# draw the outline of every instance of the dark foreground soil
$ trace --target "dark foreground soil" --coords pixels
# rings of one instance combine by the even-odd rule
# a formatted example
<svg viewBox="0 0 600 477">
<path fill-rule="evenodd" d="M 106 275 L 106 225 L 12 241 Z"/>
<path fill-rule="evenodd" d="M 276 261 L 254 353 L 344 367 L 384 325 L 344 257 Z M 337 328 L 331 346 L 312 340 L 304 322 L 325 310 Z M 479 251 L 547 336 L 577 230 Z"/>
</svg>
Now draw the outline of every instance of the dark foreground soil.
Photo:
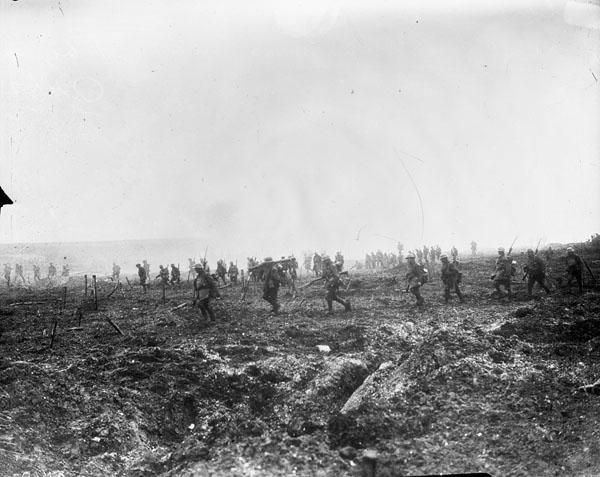
<svg viewBox="0 0 600 477">
<path fill-rule="evenodd" d="M 600 379 L 600 290 L 589 287 L 581 297 L 553 287 L 554 293 L 528 302 L 522 282 L 515 284 L 517 295 L 512 301 L 490 299 L 489 275 L 493 258 L 481 258 L 463 263 L 465 303 L 443 304 L 440 281 L 434 278 L 423 290 L 428 305 L 418 310 L 391 273 L 354 274 L 347 294 L 354 310 L 326 316 L 322 290 L 316 285 L 295 296 L 282 289 L 283 314 L 271 316 L 259 290 L 250 290 L 242 303 L 240 287 L 223 288 L 223 300 L 213 303 L 219 320 L 209 324 L 190 306 L 172 310 L 192 297 L 188 284 L 168 292 L 165 305 L 157 288 L 146 294 L 126 286 L 106 299 L 114 284 L 101 280 L 98 312 L 84 296 L 82 283 L 70 281 L 65 307 L 61 303 L 62 289 L 3 291 L 0 313 L 0 475 L 194 475 L 359 475 L 373 465 L 380 476 L 489 471 L 493 475 L 600 475 L 600 387 L 581 388 Z M 587 261 L 599 276 L 599 258 L 589 254 Z M 58 324 L 53 346 L 49 348 L 55 319 Z M 123 336 L 108 322 L 108 318 L 121 329 Z M 556 262 L 555 277 L 562 271 Z"/>
</svg>

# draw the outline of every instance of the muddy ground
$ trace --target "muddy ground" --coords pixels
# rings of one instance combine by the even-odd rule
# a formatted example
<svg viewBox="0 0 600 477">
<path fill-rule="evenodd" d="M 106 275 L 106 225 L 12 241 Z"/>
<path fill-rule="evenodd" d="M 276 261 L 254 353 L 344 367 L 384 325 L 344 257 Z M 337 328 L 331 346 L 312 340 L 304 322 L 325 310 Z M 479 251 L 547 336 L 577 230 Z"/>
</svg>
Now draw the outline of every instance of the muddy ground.
<svg viewBox="0 0 600 477">
<path fill-rule="evenodd" d="M 580 389 L 600 379 L 600 290 L 589 286 L 581 297 L 553 286 L 554 294 L 528 301 L 520 277 L 515 280 L 516 297 L 511 301 L 490 299 L 492 256 L 463 261 L 465 303 L 443 304 L 440 280 L 434 279 L 423 288 L 427 305 L 419 310 L 391 272 L 353 274 L 348 295 L 354 310 L 327 316 L 322 290 L 317 284 L 294 297 L 284 289 L 280 292 L 283 314 L 271 316 L 259 290 L 250 290 L 242 303 L 240 286 L 222 289 L 223 299 L 214 303 L 218 322 L 208 323 L 190 306 L 172 310 L 191 299 L 190 285 L 168 291 L 164 305 L 159 287 L 144 295 L 140 289 L 126 287 L 107 298 L 114 284 L 100 280 L 98 311 L 85 296 L 81 281 L 69 282 L 66 306 L 61 303 L 62 289 L 34 290 L 23 289 L 1 290 L 0 315 L 0 475 L 9 475 L 213 475 L 357 475 L 374 464 L 377 476 L 486 471 L 494 475 L 600 475 L 600 388 Z M 599 256 L 585 255 L 595 274 L 600 275 Z M 553 279 L 560 275 L 562 263 L 551 262 Z M 50 343 L 54 321 L 58 323 L 52 349 Z M 119 334 L 107 317 L 123 331 Z"/>
</svg>

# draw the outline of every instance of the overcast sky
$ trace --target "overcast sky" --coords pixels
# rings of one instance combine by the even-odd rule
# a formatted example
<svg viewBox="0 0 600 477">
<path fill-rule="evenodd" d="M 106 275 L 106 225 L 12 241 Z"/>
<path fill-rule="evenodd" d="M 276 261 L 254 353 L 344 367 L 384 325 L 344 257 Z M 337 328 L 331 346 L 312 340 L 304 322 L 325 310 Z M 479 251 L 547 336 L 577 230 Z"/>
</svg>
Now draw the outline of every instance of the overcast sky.
<svg viewBox="0 0 600 477">
<path fill-rule="evenodd" d="M 397 239 L 410 246 L 434 243 L 465 248 L 473 238 L 484 246 L 508 245 L 516 234 L 522 242 L 582 240 L 600 229 L 600 70 L 598 10 L 579 15 L 565 2 L 478 2 L 218 1 L 21 1 L 0 3 L 0 184 L 16 203 L 3 208 L 0 220 L 0 242 L 72 241 L 205 236 L 209 243 L 245 253 L 273 250 L 273 254 L 309 249 L 343 250 L 352 256 L 376 248 L 393 248 Z"/>
</svg>

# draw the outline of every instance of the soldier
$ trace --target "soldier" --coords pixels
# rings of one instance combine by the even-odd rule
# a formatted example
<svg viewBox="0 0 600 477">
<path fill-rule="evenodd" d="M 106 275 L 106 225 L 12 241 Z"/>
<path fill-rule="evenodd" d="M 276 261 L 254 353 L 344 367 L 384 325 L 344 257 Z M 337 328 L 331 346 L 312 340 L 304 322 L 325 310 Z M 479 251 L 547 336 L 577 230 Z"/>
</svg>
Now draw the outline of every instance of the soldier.
<svg viewBox="0 0 600 477">
<path fill-rule="evenodd" d="M 194 261 L 192 258 L 188 258 L 188 275 L 187 280 L 189 283 L 190 277 L 194 276 L 195 270 L 194 271 L 195 265 Z"/>
<path fill-rule="evenodd" d="M 161 265 L 159 265 L 159 273 L 156 277 L 155 279 L 161 278 L 161 283 L 164 287 L 165 286 L 169 285 L 169 273 L 168 268 L 164 267 Z"/>
<path fill-rule="evenodd" d="M 210 298 L 220 298 L 220 294 L 218 290 L 217 284 L 200 263 L 194 267 L 197 274 L 197 276 L 194 281 L 194 306 L 198 306 L 202 314 L 205 319 L 210 317 L 210 321 L 215 322 L 215 316 L 209 305 Z"/>
<path fill-rule="evenodd" d="M 48 278 L 51 279 L 55 277 L 57 272 L 57 270 L 53 263 L 51 262 L 48 268 Z"/>
<path fill-rule="evenodd" d="M 226 280 L 227 270 L 225 263 L 223 259 L 219 259 L 217 263 L 217 269 L 216 273 L 219 279 L 223 280 L 223 284 L 226 284 Z"/>
<path fill-rule="evenodd" d="M 571 284 L 574 278 L 576 281 L 578 286 L 579 294 L 583 294 L 583 283 L 582 279 L 583 265 L 582 259 L 577 255 L 572 247 L 567 247 L 567 253 L 566 260 L 568 277 L 567 286 L 570 291 Z"/>
<path fill-rule="evenodd" d="M 62 267 L 62 274 L 61 272 L 62 277 L 68 277 L 70 272 L 68 264 L 64 263 Z"/>
<path fill-rule="evenodd" d="M 442 266 L 441 271 L 441 276 L 444 287 L 444 297 L 446 305 L 449 301 L 450 297 L 450 293 L 453 289 L 458 297 L 461 304 L 464 300 L 464 299 L 459 287 L 462 278 L 462 274 L 454 263 L 450 263 L 446 254 L 442 254 L 440 258 Z"/>
<path fill-rule="evenodd" d="M 470 245 L 471 247 L 472 256 L 476 256 L 477 252 L 477 243 L 474 241 L 472 241 Z"/>
<path fill-rule="evenodd" d="M 237 284 L 239 271 L 237 265 L 235 265 L 231 260 L 230 263 L 228 271 L 228 275 L 231 283 L 236 284 Z"/>
<path fill-rule="evenodd" d="M 23 275 L 23 268 L 21 264 L 15 264 L 15 284 L 17 278 L 20 278 L 23 284 L 27 283 L 26 282 L 25 279 Z"/>
<path fill-rule="evenodd" d="M 119 282 L 120 280 L 120 275 L 121 267 L 115 263 L 113 261 L 112 272 L 112 277 L 114 281 Z"/>
<path fill-rule="evenodd" d="M 423 247 L 423 258 L 426 263 L 429 261 L 429 249 L 425 244 Z"/>
<path fill-rule="evenodd" d="M 147 287 L 146 283 L 147 279 L 146 267 L 138 263 L 136 266 L 138 270 L 138 274 L 140 282 L 141 285 L 145 294 L 147 291 Z"/>
<path fill-rule="evenodd" d="M 417 248 L 416 251 L 416 257 L 418 261 L 419 264 L 422 264 L 423 260 L 423 253 L 421 249 Z M 408 256 L 407 257 L 408 259 Z"/>
<path fill-rule="evenodd" d="M 339 269 L 339 271 L 342 271 L 343 269 L 344 262 L 344 258 L 340 251 L 337 251 L 335 257 L 335 262 Z"/>
<path fill-rule="evenodd" d="M 536 282 L 545 290 L 546 294 L 550 294 L 550 290 L 545 284 L 545 273 L 546 265 L 542 258 L 535 254 L 532 249 L 527 249 L 527 263 L 524 268 L 525 275 L 523 277 L 523 281 L 527 278 L 528 297 L 532 298 L 533 287 Z"/>
<path fill-rule="evenodd" d="M 34 278 L 34 282 L 37 283 L 40 281 L 41 281 L 41 270 L 39 265 L 35 264 L 33 266 Z"/>
<path fill-rule="evenodd" d="M 398 258 L 401 260 L 403 256 L 404 245 L 402 243 L 398 242 L 397 245 L 398 254 Z"/>
<path fill-rule="evenodd" d="M 549 247 L 544 252 L 544 256 L 546 260 L 546 261 L 550 261 L 553 257 L 554 256 L 554 252 L 551 246 Z"/>
<path fill-rule="evenodd" d="M 143 268 L 144 268 L 146 273 L 146 277 L 150 278 L 150 264 L 145 260 L 143 260 Z"/>
<path fill-rule="evenodd" d="M 321 273 L 322 261 L 321 257 L 316 251 L 313 257 L 313 271 L 315 274 L 315 276 L 320 276 Z"/>
<path fill-rule="evenodd" d="M 451 255 L 453 262 L 456 262 L 457 260 L 458 255 L 458 251 L 456 247 L 454 246 L 452 246 L 451 251 Z"/>
<path fill-rule="evenodd" d="M 421 306 L 425 303 L 420 293 L 420 288 L 426 280 L 425 272 L 422 266 L 415 261 L 415 256 L 412 252 L 406 256 L 408 271 L 406 275 L 407 285 L 406 291 L 410 291 L 417 299 L 417 306 Z"/>
<path fill-rule="evenodd" d="M 4 266 L 4 276 L 7 283 L 7 287 L 10 288 L 11 282 L 11 277 L 12 267 L 9 265 L 11 264 L 6 263 Z"/>
<path fill-rule="evenodd" d="M 436 245 L 435 250 L 435 254 L 438 261 L 440 260 L 441 256 L 441 247 L 438 245 Z"/>
<path fill-rule="evenodd" d="M 265 268 L 263 292 L 263 299 L 270 303 L 272 307 L 272 312 L 277 315 L 281 306 L 278 303 L 278 292 L 280 286 L 285 280 L 276 264 L 272 263 L 273 261 L 271 257 L 266 257 L 264 260 L 265 264 Z"/>
<path fill-rule="evenodd" d="M 512 260 L 510 256 L 505 256 L 505 251 L 503 247 L 499 247 L 498 250 L 498 255 L 495 266 L 495 272 L 491 277 L 494 283 L 495 291 L 494 293 L 503 298 L 504 294 L 499 287 L 505 286 L 509 300 L 512 296 L 511 287 L 512 265 Z"/>
<path fill-rule="evenodd" d="M 328 314 L 333 314 L 333 300 L 343 305 L 346 311 L 351 311 L 351 306 L 350 302 L 342 299 L 338 294 L 339 289 L 342 282 L 339 275 L 339 271 L 328 256 L 323 257 L 323 270 L 322 277 L 324 280 L 325 289 L 327 290 L 326 299 L 328 307 Z"/>
<path fill-rule="evenodd" d="M 298 272 L 297 271 L 299 267 L 299 265 L 297 260 L 293 255 L 289 263 L 291 281 L 294 283 L 298 276 Z"/>
<path fill-rule="evenodd" d="M 175 285 L 179 286 L 181 281 L 180 273 L 180 269 L 173 264 L 171 264 L 171 278 L 170 282 L 172 286 L 176 286 Z"/>
</svg>

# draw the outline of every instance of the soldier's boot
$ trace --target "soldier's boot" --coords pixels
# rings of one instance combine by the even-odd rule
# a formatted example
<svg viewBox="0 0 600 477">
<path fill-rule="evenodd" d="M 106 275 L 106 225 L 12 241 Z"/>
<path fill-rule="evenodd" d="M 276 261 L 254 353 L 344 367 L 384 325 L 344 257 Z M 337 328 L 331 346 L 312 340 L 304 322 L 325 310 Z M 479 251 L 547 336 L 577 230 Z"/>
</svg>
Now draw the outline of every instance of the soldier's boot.
<svg viewBox="0 0 600 477">
<path fill-rule="evenodd" d="M 461 291 L 460 291 L 457 286 L 456 291 L 457 295 L 459 299 L 460 303 L 464 303 L 464 296 Z"/>
<path fill-rule="evenodd" d="M 208 319 L 208 315 L 206 310 L 201 306 L 200 309 L 202 315 L 204 319 Z"/>
</svg>

